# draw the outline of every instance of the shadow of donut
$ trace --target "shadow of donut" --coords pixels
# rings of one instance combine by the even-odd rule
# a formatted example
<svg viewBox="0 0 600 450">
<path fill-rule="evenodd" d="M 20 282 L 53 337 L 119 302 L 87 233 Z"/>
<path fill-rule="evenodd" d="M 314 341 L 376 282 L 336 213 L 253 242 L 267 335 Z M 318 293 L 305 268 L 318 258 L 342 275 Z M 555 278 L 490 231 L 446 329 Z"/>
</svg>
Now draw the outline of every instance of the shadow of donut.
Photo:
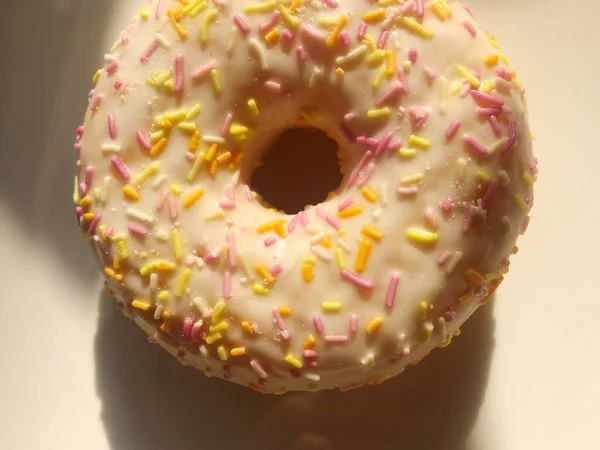
<svg viewBox="0 0 600 450">
<path fill-rule="evenodd" d="M 100 302 L 99 321 L 95 345 L 97 391 L 102 403 L 102 419 L 111 450 L 161 450 L 174 448 L 231 449 L 302 449 L 319 450 L 345 448 L 352 449 L 464 450 L 484 397 L 494 345 L 493 301 L 481 309 L 462 327 L 462 334 L 446 349 L 435 351 L 416 367 L 410 367 L 402 375 L 377 386 L 371 386 L 348 392 L 292 393 L 281 396 L 257 394 L 249 389 L 216 379 L 210 379 L 195 370 L 179 365 L 160 347 L 148 344 L 145 334 L 119 311 L 113 300 L 103 293 Z"/>
</svg>

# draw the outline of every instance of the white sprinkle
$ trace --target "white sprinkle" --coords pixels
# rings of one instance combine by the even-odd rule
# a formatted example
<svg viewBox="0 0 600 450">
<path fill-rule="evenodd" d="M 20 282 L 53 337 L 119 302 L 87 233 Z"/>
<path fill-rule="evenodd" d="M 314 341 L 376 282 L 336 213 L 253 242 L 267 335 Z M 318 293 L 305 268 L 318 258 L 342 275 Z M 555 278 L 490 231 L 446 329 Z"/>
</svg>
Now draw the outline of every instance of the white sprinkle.
<svg viewBox="0 0 600 450">
<path fill-rule="evenodd" d="M 94 188 L 93 191 L 93 193 L 95 201 L 100 201 L 101 197 L 101 190 L 98 188 Z"/>
<path fill-rule="evenodd" d="M 119 233 L 117 234 L 116 234 L 111 237 L 111 241 L 114 242 L 121 241 L 126 239 L 126 235 L 123 233 Z"/>
<path fill-rule="evenodd" d="M 314 373 L 307 372 L 304 374 L 305 378 L 309 379 L 309 380 L 317 382 L 320 381 L 320 375 Z"/>
<path fill-rule="evenodd" d="M 458 173 L 459 178 L 464 178 L 466 174 L 467 164 L 468 164 L 467 160 L 463 158 L 459 158 L 458 160 L 458 164 L 459 168 Z"/>
<path fill-rule="evenodd" d="M 110 54 L 105 54 L 104 56 L 104 60 L 108 62 L 112 62 L 117 60 L 118 59 L 116 55 Z"/>
<path fill-rule="evenodd" d="M 351 252 L 351 248 L 343 239 L 339 238 L 338 240 L 337 238 L 337 245 L 341 248 L 346 252 L 349 253 Z"/>
<path fill-rule="evenodd" d="M 321 247 L 311 246 L 311 251 L 321 259 L 326 262 L 329 262 L 331 259 L 331 255 L 327 253 L 324 249 L 320 248 Z"/>
<path fill-rule="evenodd" d="M 232 177 L 232 183 L 234 187 L 237 186 L 238 186 L 239 182 L 240 174 L 239 170 L 237 170 Z"/>
<path fill-rule="evenodd" d="M 199 347 L 199 351 L 201 355 L 205 358 L 209 357 L 208 356 L 208 351 L 207 349 L 204 345 L 200 345 Z"/>
<path fill-rule="evenodd" d="M 357 47 L 345 55 L 337 57 L 335 61 L 337 65 L 342 65 L 362 56 L 368 51 L 367 45 L 363 44 Z"/>
<path fill-rule="evenodd" d="M 156 291 L 158 287 L 158 275 L 155 273 L 151 273 L 150 276 L 150 281 L 149 285 L 151 290 L 154 291 Z"/>
<path fill-rule="evenodd" d="M 510 178 L 507 172 L 503 170 L 501 170 L 498 174 L 501 183 L 505 186 L 509 185 L 510 181 Z"/>
<path fill-rule="evenodd" d="M 445 268 L 447 273 L 449 274 L 453 272 L 457 264 L 461 258 L 462 257 L 462 253 L 460 251 L 456 251 L 451 257 Z"/>
<path fill-rule="evenodd" d="M 166 49 L 170 48 L 171 44 L 170 43 L 165 37 L 165 36 L 160 33 L 157 33 L 156 35 L 156 39 L 159 43 L 160 45 Z"/>
<path fill-rule="evenodd" d="M 312 236 L 310 240 L 311 244 L 317 244 L 321 242 L 326 236 L 325 232 L 321 231 Z"/>
<path fill-rule="evenodd" d="M 126 213 L 128 216 L 132 218 L 148 224 L 152 224 L 156 221 L 155 220 L 154 216 L 151 215 L 137 210 L 132 208 L 127 208 Z"/>
<path fill-rule="evenodd" d="M 121 151 L 121 146 L 117 144 L 103 144 L 101 148 L 103 152 L 108 153 L 117 153 Z"/>
<path fill-rule="evenodd" d="M 309 82 L 309 87 L 315 87 L 318 80 L 322 76 L 323 72 L 319 67 L 314 67 Z"/>
<path fill-rule="evenodd" d="M 227 49 L 227 53 L 230 54 L 232 53 L 235 47 L 235 44 L 237 40 L 238 34 L 239 36 L 238 30 L 236 26 L 233 26 L 230 30 L 229 39 Z"/>
<path fill-rule="evenodd" d="M 380 219 L 382 211 L 381 208 L 378 208 L 374 210 L 372 214 L 374 220 L 377 221 Z"/>
<path fill-rule="evenodd" d="M 208 135 L 204 135 L 202 138 L 203 141 L 207 143 L 225 144 L 225 139 L 219 136 Z"/>
<path fill-rule="evenodd" d="M 373 353 L 369 353 L 363 357 L 360 361 L 363 366 L 364 370 L 368 370 L 374 366 L 375 362 L 374 354 Z"/>
<path fill-rule="evenodd" d="M 104 179 L 100 200 L 102 203 L 106 203 L 107 198 L 108 196 L 109 186 L 111 182 L 111 177 L 107 175 Z"/>
<path fill-rule="evenodd" d="M 159 189 L 166 180 L 167 177 L 166 174 L 162 174 L 158 176 L 152 184 L 153 191 Z"/>
<path fill-rule="evenodd" d="M 264 48 L 255 38 L 252 38 L 248 40 L 248 42 L 249 46 L 256 52 L 259 58 L 261 69 L 266 70 L 268 69 L 268 65 L 266 55 L 267 57 L 266 52 Z"/>
<path fill-rule="evenodd" d="M 167 231 L 163 230 L 158 230 L 155 235 L 157 239 L 163 242 L 167 242 L 169 239 L 169 234 Z"/>
<path fill-rule="evenodd" d="M 203 317 L 209 316 L 212 313 L 201 297 L 197 297 L 192 300 L 192 302 L 196 307 Z M 200 259 L 202 258 L 197 258 Z"/>
<path fill-rule="evenodd" d="M 163 305 L 157 305 L 157 306 L 154 312 L 154 319 L 157 320 L 161 318 L 163 316 L 164 310 L 165 309 Z M 157 274 L 153 274 L 151 275 L 155 275 Z"/>
</svg>

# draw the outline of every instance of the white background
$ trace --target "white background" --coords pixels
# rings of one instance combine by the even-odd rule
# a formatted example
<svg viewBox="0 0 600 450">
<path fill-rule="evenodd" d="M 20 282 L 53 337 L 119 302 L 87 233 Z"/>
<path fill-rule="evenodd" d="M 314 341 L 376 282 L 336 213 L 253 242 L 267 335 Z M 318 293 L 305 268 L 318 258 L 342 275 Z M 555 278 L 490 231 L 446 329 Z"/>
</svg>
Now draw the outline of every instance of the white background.
<svg viewBox="0 0 600 450">
<path fill-rule="evenodd" d="M 598 259 L 600 252 L 598 190 L 600 157 L 599 134 L 600 0 L 469 0 L 479 22 L 494 32 L 528 89 L 530 113 L 541 170 L 531 224 L 495 301 L 477 313 L 447 350 L 436 352 L 419 366 L 382 385 L 340 394 L 265 396 L 215 380 L 178 365 L 160 349 L 146 344 L 144 334 L 119 314 L 111 301 L 101 295 L 101 281 L 91 253 L 78 233 L 70 198 L 75 159 L 72 144 L 94 73 L 103 55 L 140 0 L 0 0 L 0 449 L 246 449 L 322 448 L 435 450 L 598 449 L 600 382 Z"/>
</svg>

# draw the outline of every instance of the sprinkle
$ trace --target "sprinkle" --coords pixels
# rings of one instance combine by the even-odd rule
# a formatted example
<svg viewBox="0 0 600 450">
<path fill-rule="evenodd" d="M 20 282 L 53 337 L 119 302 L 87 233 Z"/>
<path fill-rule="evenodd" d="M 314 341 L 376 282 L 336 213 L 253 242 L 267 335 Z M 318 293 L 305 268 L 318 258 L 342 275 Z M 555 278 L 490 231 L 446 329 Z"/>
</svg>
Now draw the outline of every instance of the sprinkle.
<svg viewBox="0 0 600 450">
<path fill-rule="evenodd" d="M 322 308 L 324 312 L 329 313 L 336 313 L 340 312 L 342 308 L 342 304 L 338 302 L 323 302 L 322 304 Z"/>
<path fill-rule="evenodd" d="M 217 62 L 214 60 L 212 60 L 197 69 L 191 74 L 191 78 L 193 82 L 196 82 L 207 75 L 214 69 L 217 67 Z M 199 111 L 200 107 L 201 106 L 197 105 Z"/>
<path fill-rule="evenodd" d="M 268 69 L 267 57 L 265 49 L 255 38 L 248 39 L 248 44 L 257 54 L 260 63 L 261 69 L 266 70 Z"/>
<path fill-rule="evenodd" d="M 469 91 L 474 98 L 474 99 L 480 102 L 493 107 L 501 108 L 505 104 L 504 100 L 494 95 L 474 90 Z"/>
<path fill-rule="evenodd" d="M 327 343 L 345 343 L 349 340 L 348 336 L 344 335 L 326 335 L 325 334 L 324 339 Z"/>
<path fill-rule="evenodd" d="M 176 267 L 173 263 L 167 261 L 161 260 L 155 260 L 148 263 L 140 269 L 140 274 L 144 276 L 149 275 L 151 272 L 156 270 L 161 271 L 174 271 Z"/>
<path fill-rule="evenodd" d="M 499 138 L 502 134 L 502 127 L 499 122 L 496 116 L 495 115 L 491 115 L 488 119 L 490 125 L 494 133 Z M 508 137 L 504 139 L 508 140 Z"/>
<path fill-rule="evenodd" d="M 214 89 L 217 93 L 221 92 L 222 88 L 221 84 L 219 71 L 216 69 L 212 69 L 210 72 L 212 84 L 214 88 Z"/>
<path fill-rule="evenodd" d="M 375 332 L 380 328 L 383 323 L 383 319 L 379 316 L 371 320 L 368 325 L 367 324 L 366 330 L 368 334 L 371 334 Z"/>
<path fill-rule="evenodd" d="M 286 359 L 284 360 L 293 366 L 298 369 L 302 369 L 303 366 L 302 362 L 290 353 L 288 353 L 285 358 Z"/>
<path fill-rule="evenodd" d="M 341 248 L 336 248 L 334 252 L 336 261 L 338 268 L 343 269 L 346 267 L 346 263 L 344 254 Z"/>
<path fill-rule="evenodd" d="M 366 114 L 367 118 L 379 118 L 386 117 L 390 115 L 392 111 L 389 107 L 384 107 L 382 108 L 376 109 L 372 109 L 368 110 Z"/>
<path fill-rule="evenodd" d="M 152 149 L 152 145 L 150 141 L 146 138 L 142 131 L 138 131 L 136 134 L 136 138 L 138 142 L 144 149 L 148 150 L 148 151 Z"/>
<path fill-rule="evenodd" d="M 452 256 L 446 266 L 446 273 L 448 273 L 449 274 L 453 272 L 456 266 L 462 257 L 462 253 L 460 251 L 456 251 Z"/>
<path fill-rule="evenodd" d="M 267 379 L 267 374 L 263 368 L 260 364 L 256 359 L 252 359 L 251 361 L 250 359 L 250 365 L 254 371 L 258 374 L 259 378 L 263 379 Z"/>
<path fill-rule="evenodd" d="M 409 17 L 402 16 L 398 19 L 398 23 L 408 29 L 409 31 L 422 37 L 428 39 L 433 37 L 435 33 L 432 31 L 426 28 L 418 22 L 413 19 Z"/>
<path fill-rule="evenodd" d="M 459 74 L 469 82 L 473 87 L 478 88 L 480 87 L 481 83 L 479 79 L 478 79 L 464 67 L 460 65 L 457 65 L 456 68 Z"/>
<path fill-rule="evenodd" d="M 273 316 L 281 332 L 281 335 L 284 340 L 289 340 L 291 336 L 290 335 L 287 325 L 282 317 L 280 312 L 278 308 L 273 308 L 272 311 Z"/>
<path fill-rule="evenodd" d="M 390 309 L 394 304 L 396 296 L 398 284 L 399 282 L 400 276 L 398 272 L 392 272 L 389 282 L 388 287 L 385 298 L 385 306 Z"/>
<path fill-rule="evenodd" d="M 311 76 L 309 80 L 309 87 L 313 87 L 316 86 L 318 79 L 322 77 L 323 72 L 320 68 L 315 66 L 313 69 Z"/>
<path fill-rule="evenodd" d="M 481 144 L 475 140 L 472 136 L 464 134 L 463 141 L 472 152 L 474 154 L 478 156 L 488 156 L 488 152 L 486 148 Z"/>
<path fill-rule="evenodd" d="M 521 195 L 517 193 L 513 196 L 515 201 L 522 211 L 526 213 L 529 213 L 531 209 L 531 206 L 523 199 Z"/>
<path fill-rule="evenodd" d="M 335 44 L 339 36 L 339 34 L 348 22 L 348 17 L 346 14 L 342 14 L 338 19 L 335 25 L 327 39 L 326 45 L 330 47 Z"/>
<path fill-rule="evenodd" d="M 221 333 L 217 332 L 208 336 L 205 340 L 206 343 L 210 345 L 219 340 L 223 337 Z"/>
<path fill-rule="evenodd" d="M 136 201 L 140 199 L 140 193 L 133 187 L 129 185 L 125 185 L 127 186 L 123 186 L 122 191 L 126 197 L 133 201 Z"/>
<path fill-rule="evenodd" d="M 389 102 L 399 95 L 403 92 L 403 88 L 401 84 L 396 82 L 385 92 L 377 99 L 375 104 L 378 108 Z"/>
<path fill-rule="evenodd" d="M 167 143 L 167 139 L 163 136 L 152 148 L 150 151 L 150 156 L 155 157 L 159 155 L 163 152 L 166 147 Z"/>
<path fill-rule="evenodd" d="M 245 13 L 250 15 L 255 14 L 267 13 L 272 11 L 276 8 L 277 4 L 275 0 L 271 0 L 261 3 L 247 4 L 244 8 Z"/>
<path fill-rule="evenodd" d="M 516 143 L 518 135 L 518 131 L 516 122 L 510 122 L 508 128 L 508 132 L 509 136 L 507 141 L 505 145 L 500 150 L 500 156 L 504 157 L 511 151 Z"/>
<path fill-rule="evenodd" d="M 127 181 L 130 177 L 129 171 L 128 170 L 121 159 L 119 157 L 115 156 L 111 156 L 109 159 L 114 168 L 117 170 L 122 178 Z"/>
<path fill-rule="evenodd" d="M 362 233 L 366 236 L 371 238 L 377 241 L 380 241 L 383 237 L 383 232 L 374 226 L 372 225 L 366 225 L 362 227 Z"/>
<path fill-rule="evenodd" d="M 364 44 L 362 44 L 357 47 L 343 56 L 336 57 L 335 63 L 340 66 L 349 63 L 362 56 L 368 51 L 368 47 Z"/>
<path fill-rule="evenodd" d="M 432 207 L 427 207 L 425 210 L 425 221 L 428 226 L 432 229 L 435 230 L 439 229 L 439 222 L 436 216 L 435 212 Z"/>
<path fill-rule="evenodd" d="M 445 136 L 448 141 L 452 139 L 452 138 L 456 133 L 460 126 L 460 122 L 457 120 L 453 120 L 449 125 L 447 129 L 446 128 Z"/>
<path fill-rule="evenodd" d="M 199 39 L 201 44 L 206 44 L 209 39 L 209 27 L 211 23 L 215 20 L 218 14 L 218 10 L 214 8 L 206 13 L 200 27 Z"/>
<path fill-rule="evenodd" d="M 203 195 L 204 193 L 204 189 L 200 187 L 198 187 L 194 189 L 188 194 L 187 194 L 182 203 L 183 207 L 187 209 L 197 202 Z"/>
<path fill-rule="evenodd" d="M 367 280 L 362 278 L 355 274 L 343 268 L 340 272 L 341 277 L 352 283 L 358 287 L 367 289 L 371 289 L 375 286 L 373 283 Z"/>
<path fill-rule="evenodd" d="M 358 252 L 355 264 L 355 269 L 358 273 L 362 273 L 366 268 L 369 257 L 371 252 L 372 246 L 371 241 L 362 239 L 360 243 Z"/>
<path fill-rule="evenodd" d="M 232 286 L 231 275 L 229 271 L 226 271 L 223 276 L 222 287 L 222 294 L 224 299 L 227 300 L 231 299 L 231 295 Z"/>
<path fill-rule="evenodd" d="M 418 193 L 419 189 L 416 185 L 411 187 L 401 187 L 397 190 L 397 194 L 402 197 L 414 195 Z"/>
<path fill-rule="evenodd" d="M 347 218 L 355 216 L 363 212 L 363 206 L 361 205 L 355 205 L 338 212 L 337 214 L 339 218 Z"/>
<path fill-rule="evenodd" d="M 108 117 L 108 122 L 109 134 L 111 138 L 112 139 L 116 139 L 118 135 L 115 116 L 114 114 L 109 114 Z"/>
<path fill-rule="evenodd" d="M 182 92 L 184 85 L 184 55 L 179 54 L 175 56 L 175 92 L 179 93 Z"/>
<path fill-rule="evenodd" d="M 233 16 L 233 20 L 235 24 L 238 28 L 243 34 L 248 34 L 251 32 L 251 28 L 240 14 L 234 14 Z"/>
<path fill-rule="evenodd" d="M 430 148 L 432 144 L 431 143 L 430 141 L 424 138 L 415 135 L 411 135 L 408 140 L 408 145 L 422 149 L 426 149 Z"/>
<path fill-rule="evenodd" d="M 191 275 L 191 270 L 187 267 L 182 273 L 179 278 L 178 283 L 175 290 L 175 296 L 178 297 L 182 297 L 189 282 Z"/>
<path fill-rule="evenodd" d="M 252 290 L 255 294 L 260 295 L 266 296 L 269 295 L 270 290 L 261 284 L 256 282 L 252 284 Z"/>
<path fill-rule="evenodd" d="M 404 186 L 408 185 L 417 184 L 424 178 L 424 174 L 422 173 L 417 173 L 403 177 L 400 181 L 400 184 Z"/>
<path fill-rule="evenodd" d="M 275 279 L 271 273 L 268 268 L 261 264 L 257 264 L 255 267 L 257 274 L 265 280 L 267 284 L 272 284 L 275 280 Z"/>
<path fill-rule="evenodd" d="M 277 41 L 278 40 L 280 35 L 280 31 L 277 28 L 273 28 L 272 30 L 267 33 L 264 37 L 264 38 L 266 42 L 269 47 L 274 46 Z"/>
<path fill-rule="evenodd" d="M 324 330 L 324 328 L 322 320 L 320 316 L 315 315 L 313 318 L 313 324 L 317 333 L 322 334 Z"/>
<path fill-rule="evenodd" d="M 477 33 L 475 28 L 471 22 L 465 20 L 462 23 L 465 29 L 475 38 Z"/>
<path fill-rule="evenodd" d="M 136 299 L 132 301 L 131 306 L 135 308 L 139 309 L 143 311 L 147 311 L 149 310 L 151 305 L 146 301 Z"/>
<path fill-rule="evenodd" d="M 140 61 L 145 64 L 146 63 L 147 63 L 149 59 L 152 55 L 158 48 L 160 44 L 157 40 L 154 40 L 146 49 L 142 54 L 140 57 Z"/>
<path fill-rule="evenodd" d="M 438 241 L 439 237 L 437 233 L 417 228 L 409 228 L 407 231 L 407 235 L 408 239 L 417 243 L 425 244 L 434 243 Z"/>
</svg>

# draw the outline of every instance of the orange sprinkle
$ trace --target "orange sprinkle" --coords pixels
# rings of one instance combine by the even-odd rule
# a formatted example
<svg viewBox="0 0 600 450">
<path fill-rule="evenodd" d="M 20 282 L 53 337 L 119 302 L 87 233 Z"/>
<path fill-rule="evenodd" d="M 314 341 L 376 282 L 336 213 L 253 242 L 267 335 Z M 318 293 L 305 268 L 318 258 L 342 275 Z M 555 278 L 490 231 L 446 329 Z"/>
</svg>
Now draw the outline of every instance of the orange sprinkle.
<svg viewBox="0 0 600 450">
<path fill-rule="evenodd" d="M 231 350 L 230 352 L 231 356 L 241 356 L 246 354 L 246 350 L 245 347 L 237 347 L 232 349 Z"/>
<path fill-rule="evenodd" d="M 387 77 L 391 77 L 394 75 L 396 66 L 396 60 L 395 53 L 392 49 L 388 49 L 387 51 L 386 49 L 385 66 L 385 73 Z"/>
<path fill-rule="evenodd" d="M 257 230 L 259 233 L 263 233 L 269 231 L 274 231 L 278 226 L 281 227 L 287 223 L 284 219 L 278 219 L 280 220 L 269 221 L 271 222 L 266 222 L 257 226 Z"/>
<path fill-rule="evenodd" d="M 362 195 L 370 202 L 373 203 L 377 201 L 377 195 L 376 193 L 371 187 L 367 186 L 363 186 L 361 190 Z"/>
<path fill-rule="evenodd" d="M 86 213 L 84 213 L 82 217 L 86 220 L 93 220 L 94 216 L 95 217 L 94 213 L 90 212 Z"/>
<path fill-rule="evenodd" d="M 316 345 L 316 340 L 312 334 L 309 334 L 307 338 L 304 340 L 303 344 L 303 348 L 306 349 L 313 349 Z"/>
<path fill-rule="evenodd" d="M 223 163 L 227 161 L 231 158 L 231 152 L 228 151 L 218 156 L 216 159 L 219 164 Z"/>
<path fill-rule="evenodd" d="M 155 157 L 156 156 L 160 155 L 164 150 L 167 144 L 167 139 L 163 137 L 154 145 L 150 151 L 151 156 Z"/>
<path fill-rule="evenodd" d="M 251 325 L 248 321 L 244 321 L 240 323 L 243 330 L 252 335 L 253 333 L 254 335 L 254 330 Z"/>
<path fill-rule="evenodd" d="M 268 46 L 273 46 L 278 40 L 280 35 L 280 31 L 276 28 L 274 28 L 268 32 L 264 37 L 265 40 Z"/>
<path fill-rule="evenodd" d="M 147 301 L 143 300 L 135 299 L 134 301 L 133 299 L 131 306 L 137 309 L 139 309 L 143 311 L 147 311 L 150 309 L 150 305 Z"/>
<path fill-rule="evenodd" d="M 89 196 L 84 196 L 79 202 L 79 206 L 84 207 L 90 206 L 91 204 L 91 200 Z"/>
<path fill-rule="evenodd" d="M 176 17 L 174 12 L 168 9 L 167 14 L 170 21 L 174 27 L 177 33 L 182 40 L 186 39 L 188 34 L 187 30 L 178 22 L 178 18 Z"/>
<path fill-rule="evenodd" d="M 215 175 L 217 170 L 218 162 L 215 158 L 211 163 L 209 171 L 211 175 Z"/>
<path fill-rule="evenodd" d="M 279 313 L 284 317 L 289 317 L 291 314 L 291 310 L 289 307 L 285 306 L 280 306 L 278 309 Z"/>
<path fill-rule="evenodd" d="M 480 274 L 476 271 L 472 269 L 467 269 L 466 272 L 467 277 L 474 283 L 476 284 L 480 284 L 485 282 L 485 278 Z"/>
<path fill-rule="evenodd" d="M 338 212 L 337 214 L 339 218 L 347 218 L 355 216 L 363 212 L 363 206 L 361 205 L 355 205 Z"/>
<path fill-rule="evenodd" d="M 209 149 L 206 155 L 205 160 L 206 163 L 212 163 L 214 157 L 215 157 L 217 150 L 218 146 L 217 144 L 213 144 Z"/>
<path fill-rule="evenodd" d="M 325 238 L 320 242 L 320 246 L 321 245 L 326 248 L 331 248 L 333 244 L 331 238 Z"/>
<path fill-rule="evenodd" d="M 370 334 L 378 330 L 382 324 L 383 323 L 383 319 L 382 318 L 378 316 L 379 317 L 374 318 L 367 326 L 366 330 L 368 334 Z"/>
<path fill-rule="evenodd" d="M 302 269 L 302 275 L 303 279 L 306 283 L 310 283 L 312 281 L 313 277 L 313 269 L 312 265 L 308 264 L 303 264 Z"/>
<path fill-rule="evenodd" d="M 362 233 L 366 236 L 367 236 L 377 241 L 380 241 L 383 237 L 384 236 L 383 232 L 373 225 L 364 225 L 362 229 Z"/>
<path fill-rule="evenodd" d="M 458 299 L 459 303 L 463 303 L 470 299 L 473 295 L 472 291 L 469 291 L 464 294 Z"/>
<path fill-rule="evenodd" d="M 184 198 L 183 202 L 183 206 L 184 208 L 188 208 L 192 206 L 194 204 L 202 197 L 204 193 L 204 189 L 200 187 L 198 187 L 191 192 Z"/>
<path fill-rule="evenodd" d="M 126 197 L 133 201 L 135 201 L 139 200 L 141 196 L 140 194 L 133 186 L 129 185 L 125 185 L 122 189 L 123 192 Z"/>
<path fill-rule="evenodd" d="M 269 284 L 274 283 L 275 279 L 271 273 L 265 266 L 261 264 L 257 264 L 255 268 L 256 272 L 260 276 Z"/>
<path fill-rule="evenodd" d="M 372 245 L 371 241 L 363 239 L 360 243 L 358 253 L 355 264 L 355 268 L 358 273 L 360 273 L 364 271 L 366 267 L 371 251 Z"/>
<path fill-rule="evenodd" d="M 195 131 L 191 137 L 189 141 L 188 148 L 189 151 L 193 153 L 197 150 L 200 140 L 201 136 L 200 132 L 196 131 Z"/>
<path fill-rule="evenodd" d="M 123 278 L 123 276 L 119 274 L 115 273 L 115 271 L 109 267 L 105 267 L 104 271 L 106 275 L 118 282 L 121 282 Z"/>
<path fill-rule="evenodd" d="M 342 14 L 338 19 L 333 29 L 327 39 L 326 45 L 330 47 L 334 45 L 338 38 L 340 33 L 345 26 L 348 20 L 348 16 L 346 14 Z"/>
</svg>

